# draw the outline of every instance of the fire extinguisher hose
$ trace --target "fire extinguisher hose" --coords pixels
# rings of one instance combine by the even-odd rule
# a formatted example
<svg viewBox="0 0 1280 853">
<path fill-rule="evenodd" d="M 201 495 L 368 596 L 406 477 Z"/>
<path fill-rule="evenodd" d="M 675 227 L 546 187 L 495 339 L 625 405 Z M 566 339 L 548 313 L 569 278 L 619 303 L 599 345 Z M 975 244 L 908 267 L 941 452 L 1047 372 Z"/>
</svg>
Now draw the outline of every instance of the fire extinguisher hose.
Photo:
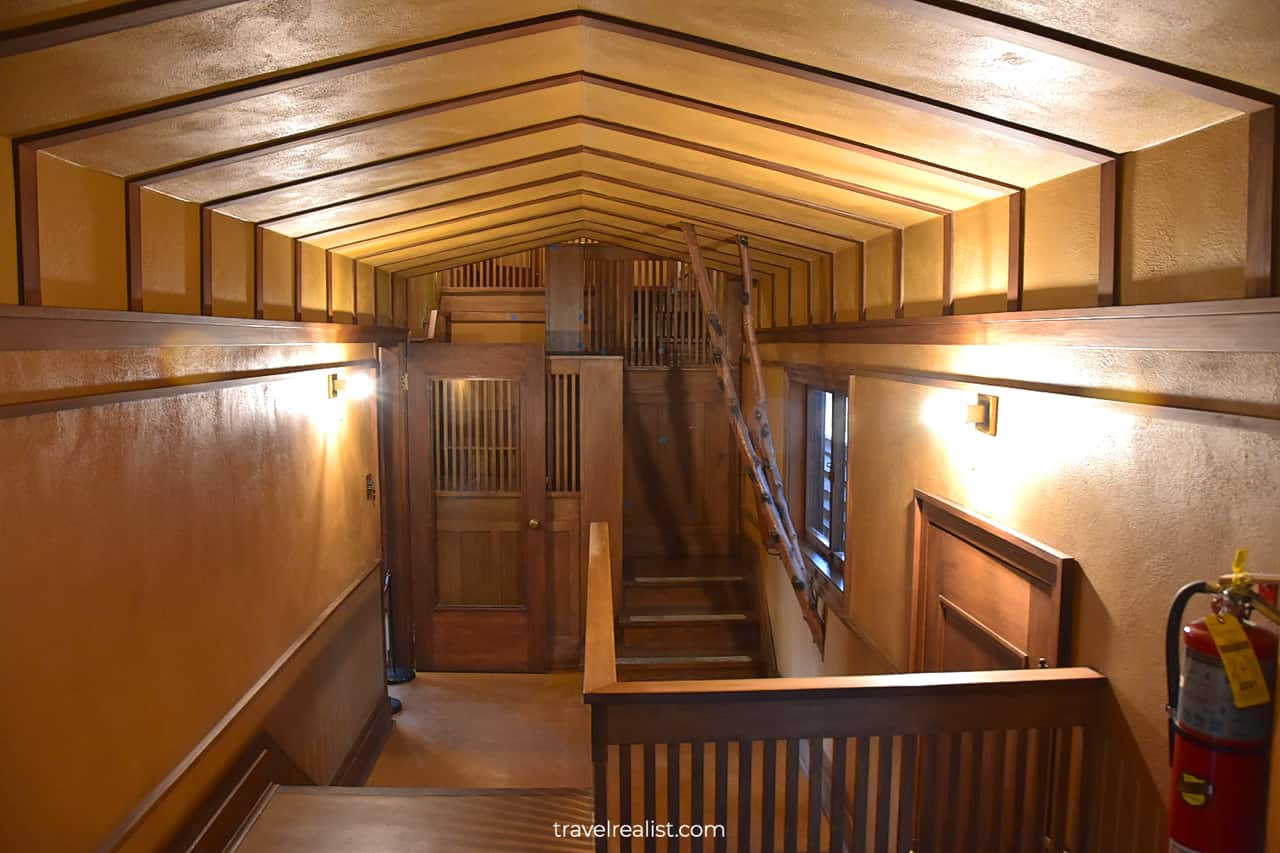
<svg viewBox="0 0 1280 853">
<path fill-rule="evenodd" d="M 1191 598 L 1198 594 L 1205 594 L 1215 591 L 1216 587 L 1203 580 L 1184 585 L 1176 594 L 1171 605 L 1166 626 L 1166 667 L 1168 703 L 1167 710 L 1169 715 L 1168 732 L 1170 761 L 1172 764 L 1175 732 L 1175 718 L 1179 695 L 1179 687 L 1181 630 L 1185 609 Z"/>
</svg>

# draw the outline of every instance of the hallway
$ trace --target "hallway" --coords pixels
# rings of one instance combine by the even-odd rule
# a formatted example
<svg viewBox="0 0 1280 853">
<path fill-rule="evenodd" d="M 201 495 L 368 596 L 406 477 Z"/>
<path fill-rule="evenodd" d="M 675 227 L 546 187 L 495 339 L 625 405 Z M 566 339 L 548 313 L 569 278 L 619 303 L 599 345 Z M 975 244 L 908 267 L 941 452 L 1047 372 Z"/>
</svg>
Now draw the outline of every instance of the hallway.
<svg viewBox="0 0 1280 853">
<path fill-rule="evenodd" d="M 404 710 L 397 716 L 386 743 L 366 784 L 373 787 L 462 788 L 590 788 L 590 710 L 582 701 L 582 673 L 530 674 L 419 673 L 414 681 L 389 688 L 389 692 L 404 703 Z"/>
</svg>

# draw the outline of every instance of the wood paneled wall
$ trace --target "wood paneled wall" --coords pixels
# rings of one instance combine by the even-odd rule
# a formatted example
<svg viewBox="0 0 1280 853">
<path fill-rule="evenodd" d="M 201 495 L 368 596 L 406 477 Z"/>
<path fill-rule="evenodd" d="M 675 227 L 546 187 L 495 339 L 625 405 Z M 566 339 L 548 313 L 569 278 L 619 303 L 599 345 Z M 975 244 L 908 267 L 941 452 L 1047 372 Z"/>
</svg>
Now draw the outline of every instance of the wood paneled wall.
<svg viewBox="0 0 1280 853">
<path fill-rule="evenodd" d="M 712 369 L 628 369 L 625 378 L 625 426 L 624 430 L 625 482 L 624 526 L 627 556 L 729 555 L 737 532 L 737 455 L 716 374 Z"/>
<path fill-rule="evenodd" d="M 585 582 L 589 525 L 596 520 L 610 523 L 615 564 L 621 568 L 623 496 L 623 469 L 617 441 L 623 429 L 623 361 L 616 357 L 550 357 L 547 361 L 548 394 L 547 469 L 551 486 L 548 510 L 548 553 L 552 664 L 555 668 L 571 668 L 579 665 L 585 628 Z"/>
</svg>

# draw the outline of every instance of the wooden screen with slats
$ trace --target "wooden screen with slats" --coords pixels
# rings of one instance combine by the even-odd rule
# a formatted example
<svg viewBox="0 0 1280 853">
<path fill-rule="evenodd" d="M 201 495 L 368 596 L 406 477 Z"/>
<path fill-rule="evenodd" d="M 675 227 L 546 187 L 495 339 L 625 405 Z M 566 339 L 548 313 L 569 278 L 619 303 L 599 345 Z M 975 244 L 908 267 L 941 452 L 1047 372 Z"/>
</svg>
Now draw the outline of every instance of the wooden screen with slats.
<svg viewBox="0 0 1280 853">
<path fill-rule="evenodd" d="M 587 258 L 586 263 L 583 320 L 583 343 L 587 352 L 624 356 L 627 367 L 709 367 L 712 363 L 712 348 L 707 332 L 704 312 L 687 264 L 669 260 L 624 260 Z M 725 273 L 712 269 L 709 274 L 718 306 L 725 288 Z"/>
<path fill-rule="evenodd" d="M 490 290 L 497 289 L 536 289 L 544 287 L 546 279 L 547 251 L 545 246 L 446 270 L 439 275 L 441 288 Z"/>
<path fill-rule="evenodd" d="M 547 462 L 548 490 L 553 496 L 578 494 L 581 487 L 580 450 L 580 380 L 578 373 L 556 372 L 549 368 L 547 378 L 546 409 Z"/>
<path fill-rule="evenodd" d="M 437 402 L 434 412 L 435 486 L 437 493 L 482 493 L 498 495 L 518 494 L 520 490 L 519 426 L 520 418 L 519 386 L 515 381 L 500 379 L 438 379 L 434 381 L 434 398 Z"/>
</svg>

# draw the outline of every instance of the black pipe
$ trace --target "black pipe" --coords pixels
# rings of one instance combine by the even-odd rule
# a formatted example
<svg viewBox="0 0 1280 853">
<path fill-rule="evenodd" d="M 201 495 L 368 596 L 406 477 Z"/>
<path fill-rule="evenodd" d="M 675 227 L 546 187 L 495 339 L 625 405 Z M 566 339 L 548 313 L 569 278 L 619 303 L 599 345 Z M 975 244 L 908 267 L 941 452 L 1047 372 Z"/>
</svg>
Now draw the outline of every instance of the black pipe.
<svg viewBox="0 0 1280 853">
<path fill-rule="evenodd" d="M 1169 716 L 1168 733 L 1170 763 L 1172 763 L 1175 727 L 1175 717 L 1179 694 L 1180 654 L 1180 637 L 1183 618 L 1187 604 L 1194 595 L 1212 592 L 1210 585 L 1203 580 L 1185 585 L 1177 592 L 1170 607 L 1166 628 L 1166 670 L 1168 703 L 1166 707 Z"/>
</svg>

